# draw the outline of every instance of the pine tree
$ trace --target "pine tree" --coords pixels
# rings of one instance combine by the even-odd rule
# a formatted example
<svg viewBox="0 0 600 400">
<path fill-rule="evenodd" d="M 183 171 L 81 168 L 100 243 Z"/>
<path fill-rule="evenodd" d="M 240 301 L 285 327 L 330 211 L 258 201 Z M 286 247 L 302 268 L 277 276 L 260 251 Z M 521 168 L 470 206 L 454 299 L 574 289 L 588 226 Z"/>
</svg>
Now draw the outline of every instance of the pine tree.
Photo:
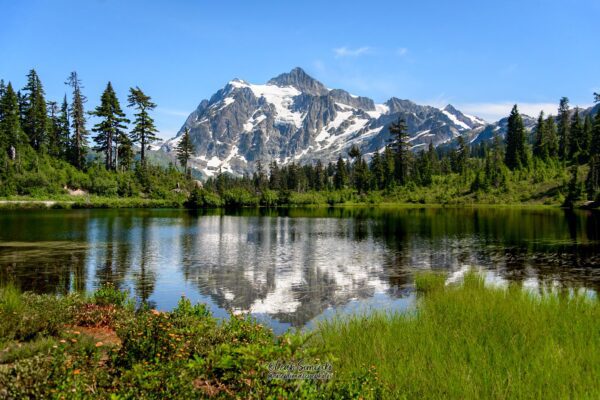
<svg viewBox="0 0 600 400">
<path fill-rule="evenodd" d="M 269 167 L 270 176 L 269 177 L 269 188 L 273 190 L 281 190 L 282 188 L 282 182 L 281 171 L 276 161 L 272 161 Z"/>
<path fill-rule="evenodd" d="M 465 142 L 463 137 L 459 136 L 457 140 L 457 149 L 453 152 L 451 157 L 452 167 L 453 171 L 462 175 L 466 171 L 467 161 L 469 157 L 469 149 Z"/>
<path fill-rule="evenodd" d="M 577 162 L 582 153 L 582 149 L 581 145 L 583 133 L 583 124 L 579 112 L 579 108 L 575 108 L 573 115 L 571 119 L 571 124 L 569 128 L 569 159 Z"/>
<path fill-rule="evenodd" d="M 592 137 L 592 129 L 593 123 L 590 115 L 589 114 L 585 117 L 582 131 L 581 146 L 582 151 L 581 152 L 580 163 L 586 163 L 589 161 L 590 153 L 590 149 Z"/>
<path fill-rule="evenodd" d="M 440 172 L 439 159 L 437 153 L 437 152 L 434 147 L 432 142 L 430 142 L 428 146 L 428 150 L 427 155 L 428 156 L 432 171 L 432 174 L 439 174 Z"/>
<path fill-rule="evenodd" d="M 58 158 L 60 155 L 60 143 L 59 136 L 60 132 L 59 123 L 58 106 L 55 101 L 47 101 L 48 118 L 47 143 L 48 154 L 54 157 Z"/>
<path fill-rule="evenodd" d="M 494 135 L 492 146 L 486 158 L 484 170 L 485 180 L 485 185 L 493 186 L 495 188 L 499 188 L 505 184 L 506 178 L 504 171 L 503 158 L 501 140 L 498 135 Z"/>
<path fill-rule="evenodd" d="M 512 170 L 518 169 L 528 166 L 528 161 L 525 146 L 525 130 L 523 122 L 516 105 L 515 104 L 508 119 L 508 127 L 506 137 L 506 145 L 505 164 Z"/>
<path fill-rule="evenodd" d="M 588 198 L 591 200 L 596 200 L 596 196 L 600 191 L 600 154 L 596 154 L 591 157 L 589 163 L 589 170 L 588 175 L 586 179 L 586 190 L 588 194 Z"/>
<path fill-rule="evenodd" d="M 408 130 L 406 122 L 403 118 L 399 118 L 397 122 L 393 123 L 389 126 L 389 130 L 391 137 L 391 142 L 395 157 L 394 163 L 396 180 L 401 185 L 405 184 L 408 181 L 410 156 L 408 146 Z"/>
<path fill-rule="evenodd" d="M 13 89 L 12 84 L 9 82 L 4 91 L 4 94 L 0 100 L 0 114 L 2 115 L 2 119 L 0 119 L 0 142 L 2 145 L 2 151 L 11 153 L 11 159 L 24 141 L 24 135 L 21 128 L 19 107 L 17 95 Z"/>
<path fill-rule="evenodd" d="M 98 134 L 93 138 L 97 145 L 94 150 L 104 152 L 106 169 L 109 170 L 117 169 L 118 165 L 118 143 L 123 140 L 125 124 L 129 122 L 121 108 L 117 97 L 112 87 L 111 82 L 108 82 L 107 86 L 101 97 L 101 104 L 90 114 L 100 118 L 100 121 L 96 124 L 92 130 Z"/>
<path fill-rule="evenodd" d="M 336 190 L 342 189 L 346 186 L 348 182 L 348 178 L 346 165 L 344 161 L 341 156 L 339 156 L 336 164 L 336 168 L 334 178 L 334 186 Z"/>
<path fill-rule="evenodd" d="M 317 162 L 315 166 L 315 185 L 314 189 L 318 191 L 323 190 L 326 188 L 326 173 L 322 163 L 321 160 L 317 160 Z"/>
<path fill-rule="evenodd" d="M 547 152 L 548 148 L 546 144 L 547 136 L 546 127 L 546 123 L 544 117 L 544 113 L 542 110 L 539 115 L 535 130 L 535 138 L 533 148 L 533 155 L 540 159 L 545 159 L 549 157 Z"/>
<path fill-rule="evenodd" d="M 68 162 L 69 153 L 70 149 L 70 129 L 69 112 L 67 99 L 65 94 L 60 110 L 60 114 L 58 116 L 58 124 L 57 128 L 58 130 L 57 135 L 59 147 L 59 157 Z"/>
<path fill-rule="evenodd" d="M 70 110 L 71 122 L 73 130 L 73 134 L 71 138 L 70 149 L 70 158 L 73 165 L 80 169 L 85 165 L 85 158 L 87 150 L 87 139 L 88 133 L 86 127 L 85 128 L 86 121 L 84 109 L 84 105 L 87 100 L 81 91 L 83 87 L 77 73 L 74 70 L 70 75 L 65 83 L 71 87 L 73 92 L 72 97 L 72 101 Z"/>
<path fill-rule="evenodd" d="M 0 99 L 4 96 L 6 91 L 6 87 L 5 83 L 3 79 L 0 79 Z M 0 112 L 0 119 L 2 119 L 1 109 Z"/>
<path fill-rule="evenodd" d="M 194 151 L 194 149 L 189 132 L 189 129 L 186 127 L 177 147 L 177 157 L 186 174 L 190 174 L 191 172 L 187 166 L 190 159 Z"/>
<path fill-rule="evenodd" d="M 550 114 L 545 121 L 545 130 L 546 138 L 544 141 L 544 153 L 548 153 L 547 154 L 549 158 L 554 158 L 558 157 L 559 153 L 559 140 L 557 134 L 557 130 L 554 117 Z"/>
<path fill-rule="evenodd" d="M 600 190 L 600 111 L 596 113 L 591 131 L 591 135 L 589 151 L 589 171 L 586 180 L 586 188 L 588 193 L 588 197 L 595 200 L 595 197 Z M 600 104 L 600 95 L 594 92 L 595 102 Z"/>
<path fill-rule="evenodd" d="M 386 145 L 383 155 L 383 159 L 382 161 L 384 166 L 385 176 L 385 188 L 391 188 L 395 183 L 395 161 L 393 151 L 390 145 Z"/>
<path fill-rule="evenodd" d="M 23 129 L 29 138 L 29 142 L 34 149 L 38 151 L 42 151 L 46 144 L 48 132 L 48 126 L 46 102 L 44 96 L 44 91 L 39 77 L 33 68 L 27 76 L 27 84 L 23 89 L 24 93 L 23 116 Z"/>
<path fill-rule="evenodd" d="M 155 126 L 153 118 L 151 118 L 148 112 L 156 108 L 156 104 L 151 101 L 151 97 L 146 95 L 139 87 L 134 88 L 130 88 L 130 93 L 128 97 L 128 106 L 136 108 L 138 112 L 133 115 L 135 116 L 134 125 L 135 125 L 130 134 L 131 139 L 133 143 L 139 143 L 141 148 L 140 156 L 142 163 L 145 163 L 145 151 L 151 143 L 158 140 L 156 134 L 158 131 Z"/>
<path fill-rule="evenodd" d="M 135 154 L 133 148 L 133 144 L 130 139 L 126 134 L 121 134 L 118 142 L 119 144 L 117 150 L 118 160 L 119 164 L 118 167 L 120 171 L 126 171 L 130 170 L 133 166 Z"/>
<path fill-rule="evenodd" d="M 562 160 L 567 160 L 570 146 L 569 140 L 570 132 L 570 116 L 569 101 L 567 97 L 563 97 L 560 101 L 558 112 L 558 127 L 559 149 L 559 158 Z"/>
</svg>

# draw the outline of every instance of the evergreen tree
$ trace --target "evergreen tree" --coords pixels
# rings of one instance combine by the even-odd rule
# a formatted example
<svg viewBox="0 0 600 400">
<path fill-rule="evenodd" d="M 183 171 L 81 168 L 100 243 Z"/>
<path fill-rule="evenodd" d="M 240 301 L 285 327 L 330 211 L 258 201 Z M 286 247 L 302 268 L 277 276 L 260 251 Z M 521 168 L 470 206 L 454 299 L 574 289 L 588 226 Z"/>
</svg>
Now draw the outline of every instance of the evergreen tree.
<svg viewBox="0 0 600 400">
<path fill-rule="evenodd" d="M 548 159 L 548 147 L 546 144 L 547 137 L 548 135 L 546 131 L 547 126 L 544 117 L 544 113 L 542 110 L 539 115 L 535 129 L 535 138 L 533 148 L 533 155 L 540 159 Z"/>
<path fill-rule="evenodd" d="M 440 172 L 439 159 L 437 153 L 437 152 L 434 147 L 432 142 L 430 142 L 428 146 L 428 150 L 427 155 L 431 166 L 432 174 L 439 174 Z"/>
<path fill-rule="evenodd" d="M 545 121 L 545 130 L 546 138 L 544 141 L 544 148 L 543 152 L 548 155 L 549 158 L 554 158 L 558 157 L 559 153 L 559 141 L 554 117 L 550 114 Z"/>
<path fill-rule="evenodd" d="M 58 158 L 60 155 L 60 141 L 59 136 L 60 132 L 59 123 L 59 117 L 58 113 L 59 109 L 57 103 L 54 101 L 47 101 L 48 118 L 47 141 L 47 147 L 49 155 Z"/>
<path fill-rule="evenodd" d="M 87 139 L 88 133 L 86 127 L 85 128 L 86 121 L 84 109 L 84 105 L 87 100 L 81 91 L 83 88 L 76 72 L 75 71 L 71 73 L 66 82 L 72 89 L 72 101 L 70 110 L 71 122 L 71 126 L 73 129 L 73 134 L 71 138 L 70 149 L 70 158 L 73 165 L 80 169 L 85 165 L 85 158 L 87 150 Z"/>
<path fill-rule="evenodd" d="M 40 151 L 44 148 L 47 140 L 48 130 L 48 126 L 46 102 L 44 96 L 44 91 L 39 77 L 33 68 L 27 76 L 27 84 L 23 89 L 24 93 L 23 116 L 23 129 L 29 139 L 30 144 L 35 150 Z"/>
<path fill-rule="evenodd" d="M 508 119 L 508 127 L 506 137 L 506 146 L 505 163 L 511 170 L 519 169 L 528 165 L 527 155 L 525 147 L 525 140 L 526 138 L 524 125 L 521 117 L 518 111 L 517 105 L 514 106 Z"/>
<path fill-rule="evenodd" d="M 387 145 L 385 148 L 382 162 L 384 166 L 385 176 L 385 188 L 391 188 L 395 183 L 395 160 L 394 156 L 393 151 L 390 145 Z"/>
<path fill-rule="evenodd" d="M 588 175 L 586 181 L 586 190 L 588 194 L 588 198 L 591 200 L 596 200 L 596 197 L 600 191 L 600 154 L 596 154 L 591 156 L 589 164 L 589 170 Z"/>
<path fill-rule="evenodd" d="M 569 140 L 570 132 L 570 116 L 569 101 L 567 97 L 562 97 L 560 101 L 558 112 L 558 127 L 559 149 L 559 158 L 562 160 L 567 160 L 570 146 Z"/>
<path fill-rule="evenodd" d="M 139 143 L 141 148 L 140 156 L 142 163 L 145 163 L 145 151 L 151 143 L 158 140 L 156 134 L 158 131 L 155 126 L 153 118 L 151 118 L 148 112 L 156 108 L 156 104 L 151 101 L 151 97 L 146 95 L 139 87 L 134 88 L 130 88 L 130 93 L 128 97 L 128 107 L 134 107 L 138 112 L 134 114 L 135 118 L 134 123 L 135 125 L 130 134 L 131 139 L 133 143 Z"/>
<path fill-rule="evenodd" d="M 270 174 L 269 179 L 269 188 L 273 190 L 281 190 L 282 179 L 281 175 L 281 171 L 276 161 L 272 161 L 269 167 Z"/>
<path fill-rule="evenodd" d="M 462 175 L 466 171 L 467 161 L 469 157 L 469 149 L 465 142 L 463 137 L 459 136 L 457 140 L 457 147 L 456 151 L 453 151 L 451 159 L 453 171 Z"/>
<path fill-rule="evenodd" d="M 321 161 L 322 160 L 318 160 L 315 166 L 314 171 L 314 190 L 320 191 L 326 188 L 326 176 L 324 168 Z"/>
<path fill-rule="evenodd" d="M 133 148 L 133 144 L 128 135 L 123 133 L 119 138 L 117 151 L 118 159 L 118 168 L 122 171 L 127 171 L 132 169 L 134 161 L 135 154 Z"/>
<path fill-rule="evenodd" d="M 492 146 L 485 160 L 484 174 L 485 176 L 485 185 L 497 188 L 504 186 L 506 179 L 506 175 L 503 173 L 505 168 L 503 162 L 502 146 L 500 137 L 498 135 L 494 135 Z"/>
<path fill-rule="evenodd" d="M 116 169 L 118 165 L 118 143 L 123 140 L 125 125 L 129 121 L 125 116 L 121 108 L 117 97 L 109 81 L 107 86 L 101 97 L 101 104 L 90 114 L 100 118 L 100 121 L 96 124 L 92 130 L 98 134 L 93 138 L 97 145 L 94 150 L 104 152 L 106 169 L 111 170 Z"/>
<path fill-rule="evenodd" d="M 334 186 L 336 190 L 342 189 L 346 186 L 348 182 L 348 178 L 347 169 L 344 161 L 341 156 L 339 156 L 336 164 L 336 168 L 334 178 Z"/>
<path fill-rule="evenodd" d="M 23 135 L 20 123 L 20 115 L 17 95 L 14 90 L 10 81 L 4 90 L 4 94 L 0 100 L 0 114 L 2 117 L 0 120 L 0 142 L 3 152 L 8 152 L 11 157 L 15 156 L 17 151 L 23 142 Z"/>
<path fill-rule="evenodd" d="M 65 94 L 60 110 L 60 114 L 58 116 L 57 136 L 59 147 L 59 157 L 66 161 L 68 160 L 69 153 L 70 147 L 70 129 L 69 112 L 67 99 Z"/>
<path fill-rule="evenodd" d="M 373 181 L 372 187 L 377 190 L 382 190 L 385 186 L 385 166 L 382 157 L 378 151 L 376 151 L 373 156 L 371 163 L 371 174 Z"/>
<path fill-rule="evenodd" d="M 397 182 L 401 185 L 405 184 L 408 180 L 409 170 L 410 155 L 408 147 L 408 130 L 405 119 L 400 118 L 389 126 L 389 130 L 391 137 L 391 142 L 395 157 L 394 166 L 395 175 Z"/>
<path fill-rule="evenodd" d="M 191 172 L 187 166 L 190 159 L 194 151 L 194 149 L 189 132 L 189 129 L 186 127 L 177 147 L 177 156 L 178 160 L 183 168 L 185 173 L 189 175 Z"/>
<path fill-rule="evenodd" d="M 575 108 L 571 121 L 571 124 L 569 128 L 569 159 L 577 162 L 582 153 L 582 147 L 583 125 L 579 112 L 579 108 Z"/>
<path fill-rule="evenodd" d="M 591 116 L 589 114 L 585 116 L 582 132 L 581 147 L 582 151 L 580 159 L 580 163 L 586 163 L 589 161 L 592 136 L 592 130 L 593 124 Z"/>
<path fill-rule="evenodd" d="M 3 79 L 0 79 L 0 98 L 1 100 L 4 96 L 6 92 L 6 87 L 5 83 Z M 0 112 L 0 119 L 2 119 L 1 109 Z"/>
<path fill-rule="evenodd" d="M 267 176 L 263 167 L 262 162 L 261 160 L 258 160 L 256 164 L 256 168 L 254 173 L 253 176 L 253 181 L 254 187 L 261 191 L 263 191 L 267 188 L 268 184 L 268 181 Z"/>
</svg>

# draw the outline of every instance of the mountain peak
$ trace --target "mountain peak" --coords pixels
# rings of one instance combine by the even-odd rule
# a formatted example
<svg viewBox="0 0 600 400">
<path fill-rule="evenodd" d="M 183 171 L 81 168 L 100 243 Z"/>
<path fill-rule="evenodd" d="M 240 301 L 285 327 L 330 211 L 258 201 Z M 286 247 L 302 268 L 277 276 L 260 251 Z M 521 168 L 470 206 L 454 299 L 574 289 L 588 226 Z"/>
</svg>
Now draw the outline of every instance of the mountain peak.
<svg viewBox="0 0 600 400">
<path fill-rule="evenodd" d="M 313 95 L 324 95 L 328 93 L 327 88 L 320 82 L 309 75 L 300 67 L 296 67 L 289 72 L 281 74 L 266 83 L 279 86 L 292 86 L 305 93 Z"/>
<path fill-rule="evenodd" d="M 448 104 L 442 109 L 449 112 L 453 114 L 458 113 L 460 113 L 455 107 L 450 104 Z"/>
</svg>

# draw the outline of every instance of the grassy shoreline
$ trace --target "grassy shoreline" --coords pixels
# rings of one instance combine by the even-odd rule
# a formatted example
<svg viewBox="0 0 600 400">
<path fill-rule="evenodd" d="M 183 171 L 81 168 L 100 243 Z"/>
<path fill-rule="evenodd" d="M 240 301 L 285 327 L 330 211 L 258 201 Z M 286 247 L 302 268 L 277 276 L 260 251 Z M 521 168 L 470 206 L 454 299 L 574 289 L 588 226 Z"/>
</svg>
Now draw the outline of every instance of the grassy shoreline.
<svg viewBox="0 0 600 400">
<path fill-rule="evenodd" d="M 124 293 L 105 286 L 90 297 L 74 294 L 60 297 L 19 292 L 10 286 L 0 289 L 0 396 L 6 398 L 207 398 L 493 398 L 597 398 L 600 394 L 600 307 L 597 297 L 550 293 L 534 294 L 517 287 L 501 289 L 486 287 L 481 276 L 467 273 L 462 284 L 447 286 L 443 275 L 424 274 L 415 278 L 418 292 L 416 307 L 406 314 L 373 314 L 330 320 L 322 323 L 311 333 L 290 333 L 279 336 L 252 320 L 239 315 L 220 322 L 212 317 L 204 305 L 193 305 L 184 298 L 171 313 L 135 307 Z M 274 367 L 284 370 L 289 365 L 330 366 L 333 378 L 324 380 L 268 379 Z"/>
<path fill-rule="evenodd" d="M 42 199 L 22 197 L 8 198 L 0 198 L 0 209 L 84 209 L 123 208 L 186 208 L 183 201 L 177 200 L 169 200 L 134 198 L 124 198 L 92 197 L 83 199 L 79 197 L 64 197 Z M 479 208 L 483 207 L 496 208 L 560 208 L 561 204 L 550 204 L 525 202 L 507 203 L 423 203 L 387 201 L 375 202 L 359 202 L 350 201 L 341 203 L 331 204 L 324 202 L 320 203 L 284 204 L 273 206 L 266 206 L 262 205 L 231 207 L 240 209 L 297 208 L 350 208 L 357 207 L 388 208 Z M 209 209 L 227 209 L 228 207 L 221 206 L 219 207 L 205 207 Z"/>
</svg>

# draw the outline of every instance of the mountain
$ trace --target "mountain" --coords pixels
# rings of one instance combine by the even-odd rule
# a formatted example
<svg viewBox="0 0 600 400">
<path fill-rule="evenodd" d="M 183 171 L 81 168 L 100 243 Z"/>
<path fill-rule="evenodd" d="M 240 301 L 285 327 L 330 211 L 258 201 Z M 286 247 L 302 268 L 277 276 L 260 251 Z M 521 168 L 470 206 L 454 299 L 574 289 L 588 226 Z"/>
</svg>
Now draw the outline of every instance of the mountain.
<svg viewBox="0 0 600 400">
<path fill-rule="evenodd" d="M 462 113 L 451 105 L 441 109 L 393 97 L 383 104 L 376 104 L 372 99 L 353 95 L 342 89 L 329 89 L 299 67 L 270 80 L 265 84 L 252 84 L 239 79 L 232 80 L 209 99 L 201 101 L 199 105 L 189 116 L 176 136 L 162 144 L 160 149 L 173 157 L 178 143 L 185 128 L 189 128 L 196 155 L 191 161 L 193 167 L 207 177 L 215 175 L 219 170 L 239 175 L 252 172 L 258 160 L 265 164 L 275 160 L 281 164 L 293 162 L 304 163 L 320 160 L 324 163 L 335 160 L 340 155 L 347 158 L 347 152 L 352 145 L 357 145 L 366 157 L 382 150 L 389 140 L 389 125 L 399 118 L 404 118 L 408 125 L 410 146 L 414 150 L 425 148 L 430 142 L 435 146 L 451 142 L 459 136 L 473 137 L 473 132 L 482 131 L 490 127 L 482 119 Z"/>
</svg>

